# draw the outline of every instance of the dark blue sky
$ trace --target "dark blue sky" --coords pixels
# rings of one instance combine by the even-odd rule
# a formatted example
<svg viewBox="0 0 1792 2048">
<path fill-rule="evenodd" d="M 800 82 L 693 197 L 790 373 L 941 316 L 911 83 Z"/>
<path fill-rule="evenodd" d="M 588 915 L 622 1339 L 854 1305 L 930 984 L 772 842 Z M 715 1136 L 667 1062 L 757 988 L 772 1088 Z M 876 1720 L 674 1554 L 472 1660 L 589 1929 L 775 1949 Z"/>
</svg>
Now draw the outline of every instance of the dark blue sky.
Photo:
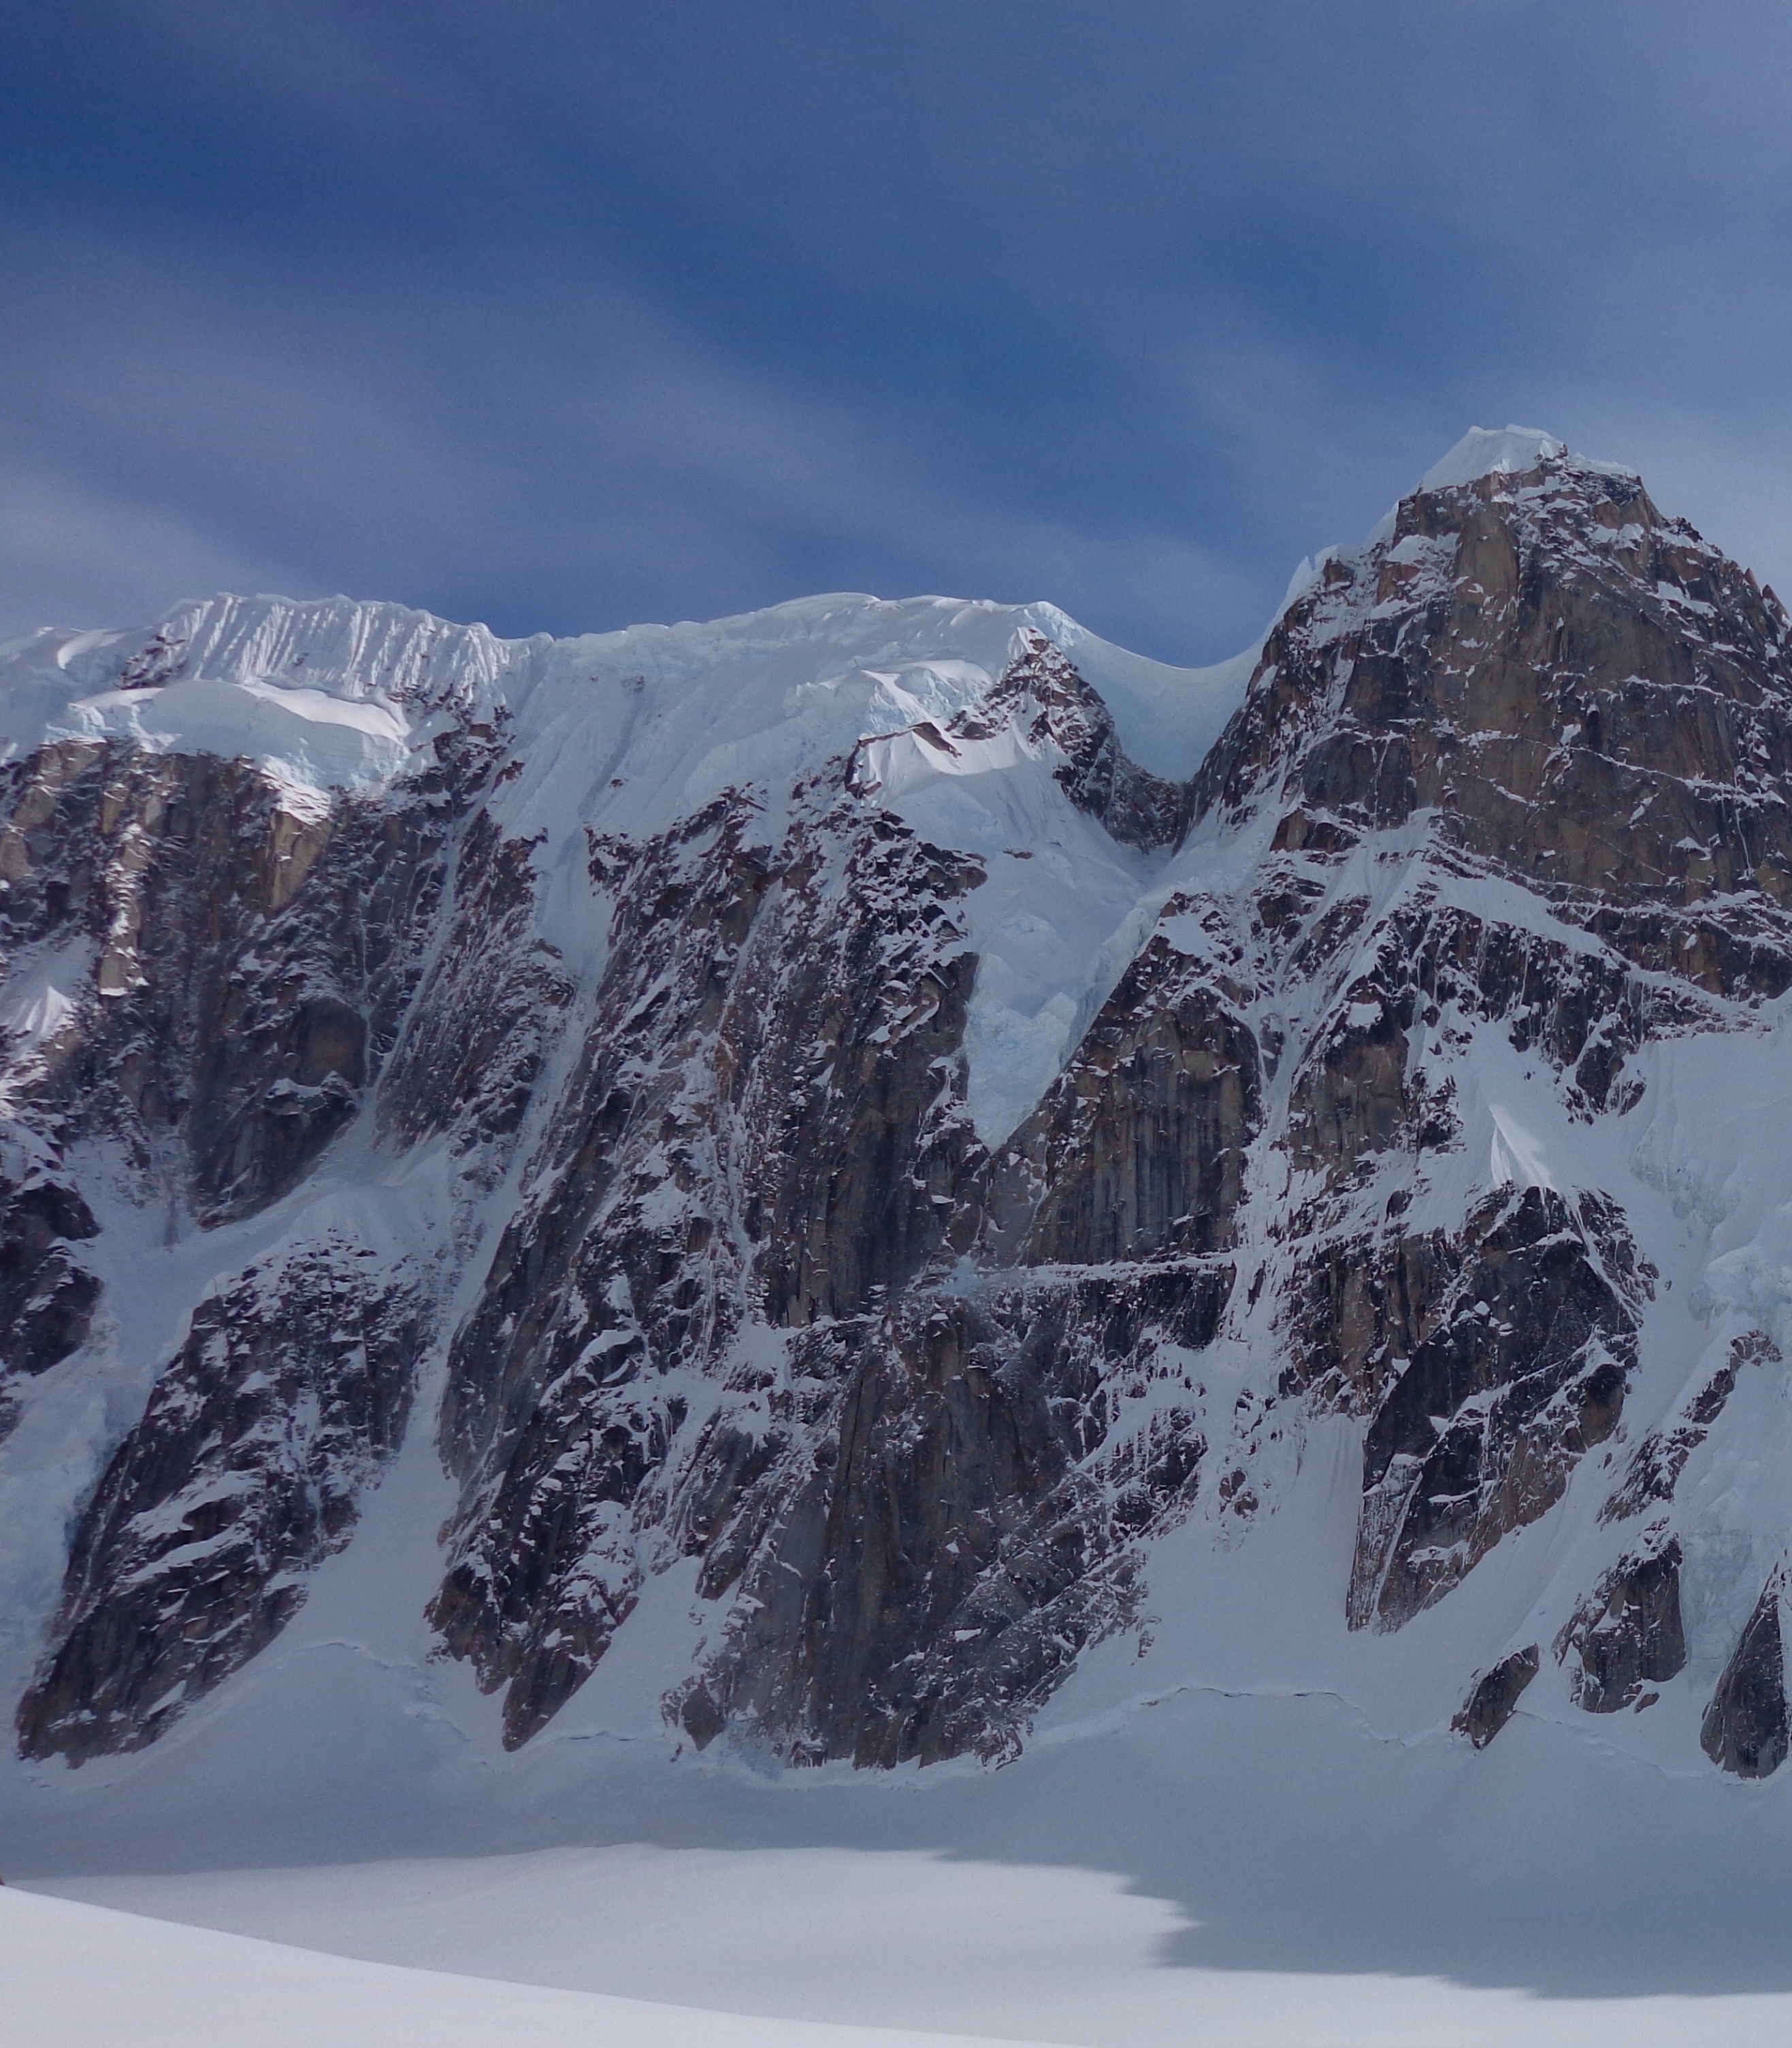
<svg viewBox="0 0 1792 2048">
<path fill-rule="evenodd" d="M 1523 421 L 1644 470 L 1661 499 L 1782 584 L 1792 582 L 1792 18 L 1780 0 L 63 0 L 10 18 L 0 153 L 0 627 L 144 619 L 178 596 L 222 586 L 394 597 L 517 633 L 722 613 L 826 588 L 1053 599 L 1108 637 L 1173 660 L 1216 659 L 1258 630 L 1301 554 L 1363 531 L 1468 425 Z"/>
</svg>

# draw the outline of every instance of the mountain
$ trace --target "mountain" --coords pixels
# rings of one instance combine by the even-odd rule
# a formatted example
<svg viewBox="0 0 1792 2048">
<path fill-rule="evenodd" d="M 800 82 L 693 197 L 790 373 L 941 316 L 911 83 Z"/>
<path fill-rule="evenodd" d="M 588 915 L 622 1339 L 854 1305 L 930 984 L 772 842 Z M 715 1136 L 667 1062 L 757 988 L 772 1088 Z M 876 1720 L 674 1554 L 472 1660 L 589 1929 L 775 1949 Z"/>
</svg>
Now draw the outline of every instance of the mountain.
<svg viewBox="0 0 1792 2048">
<path fill-rule="evenodd" d="M 1326 1689 L 1391 1736 L 1485 1747 L 1522 1715 L 1674 1771 L 1766 1777 L 1784 1761 L 1792 1213 L 1792 626 L 1778 601 L 1619 470 L 1513 429 L 1469 436 L 1361 546 L 1313 565 L 1258 650 L 1212 671 L 1174 671 L 1107 646 L 1053 609 L 834 595 L 714 623 L 513 642 L 390 605 L 217 597 L 138 632 L 37 634 L 0 670 L 0 1026 L 6 1031 L 0 1221 L 4 1654 L 25 1782 L 59 1793 L 175 1740 L 203 1745 L 304 1613 L 374 1588 L 385 1630 L 335 1637 L 484 1757 L 585 1724 L 766 1763 L 879 1766 L 1014 1755 L 1073 1677 L 1088 1708 L 1142 1698 L 1172 1665 L 1236 1690 Z"/>
</svg>

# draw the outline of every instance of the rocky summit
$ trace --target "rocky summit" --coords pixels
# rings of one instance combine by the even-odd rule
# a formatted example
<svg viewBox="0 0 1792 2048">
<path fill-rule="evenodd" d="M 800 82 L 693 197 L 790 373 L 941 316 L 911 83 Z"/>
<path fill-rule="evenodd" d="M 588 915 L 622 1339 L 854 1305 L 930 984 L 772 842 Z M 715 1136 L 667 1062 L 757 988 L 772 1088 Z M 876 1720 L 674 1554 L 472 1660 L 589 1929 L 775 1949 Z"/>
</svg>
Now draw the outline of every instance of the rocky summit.
<svg viewBox="0 0 1792 2048">
<path fill-rule="evenodd" d="M 1484 1747 L 1536 1716 L 1681 1771 L 1765 1776 L 1786 1760 L 1792 1247 L 1792 625 L 1779 601 L 1619 470 L 1521 430 L 1472 436 L 1357 549 L 1326 554 L 1247 658 L 1174 671 L 1104 646 L 1053 608 L 829 596 L 714 623 L 513 642 L 393 606 L 215 597 L 138 632 L 38 634 L 1 669 L 0 1497 L 10 1706 L 27 1766 L 53 1772 L 204 1732 L 315 1599 L 352 1569 L 386 1588 L 390 1624 L 440 1712 L 512 1751 L 542 1740 L 619 1671 L 669 1749 L 868 1767 L 1014 1754 L 1069 1680 L 1099 1654 L 1148 1692 L 1157 1645 L 1176 1632 L 1216 1685 L 1335 1691 L 1385 1731 Z"/>
</svg>

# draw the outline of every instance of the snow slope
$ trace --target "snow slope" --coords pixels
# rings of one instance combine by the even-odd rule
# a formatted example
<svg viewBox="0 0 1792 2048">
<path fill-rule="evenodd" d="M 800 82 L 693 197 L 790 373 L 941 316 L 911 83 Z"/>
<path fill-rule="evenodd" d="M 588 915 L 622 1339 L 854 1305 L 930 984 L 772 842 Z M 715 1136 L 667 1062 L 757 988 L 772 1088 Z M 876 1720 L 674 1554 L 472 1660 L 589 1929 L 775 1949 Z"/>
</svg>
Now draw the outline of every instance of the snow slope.
<svg viewBox="0 0 1792 2048">
<path fill-rule="evenodd" d="M 227 2048 L 242 2040 L 444 2048 L 498 2038 L 669 2048 L 939 2048 L 969 2038 L 1023 2039 L 1121 2048 L 1503 2048 L 1515 2037 L 1549 2048 L 1770 2048 L 1792 2023 L 1792 1996 L 1766 1995 L 1565 2000 L 1466 1987 L 1441 1978 L 1154 1966 L 1139 1926 L 1116 1928 L 1104 1889 L 1077 1873 L 907 1863 L 887 1873 L 875 1855 L 817 1856 L 794 1872 L 789 1852 L 714 1856 L 630 1852 L 552 1858 L 526 1874 L 466 1863 L 244 1874 L 199 1883 L 115 1882 L 87 1890 L 133 1904 L 127 1913 L 15 1894 L 0 1903 L 0 1963 L 9 1990 L 9 2039 L 35 2048 L 75 2039 Z M 638 1980 L 645 1976 L 718 2001 L 700 2007 L 547 1987 L 572 1980 Z M 949 2017 L 958 2031 L 889 2025 L 904 2010 Z M 271 1926 L 304 1948 L 199 1928 Z M 425 1966 L 350 1960 L 371 1953 L 443 1958 Z M 786 1910 L 773 1920 L 758 1903 L 774 1887 Z M 793 2007 L 854 2015 L 807 2019 Z"/>
<path fill-rule="evenodd" d="M 18 2048 L 63 2048 L 71 2042 L 130 2043 L 133 2048 L 235 2048 L 245 2042 L 292 2048 L 455 2048 L 521 2038 L 550 2048 L 949 2048 L 951 2037 L 783 2020 L 773 2022 L 325 1957 L 273 1942 L 200 1931 L 96 1908 L 11 1893 L 0 1902 L 0 1968 L 6 1986 L 7 2038 Z"/>
<path fill-rule="evenodd" d="M 993 1780 L 965 1776 L 932 1789 L 834 1786 L 794 1793 L 725 1778 L 674 1789 L 588 1753 L 530 1803 L 537 1829 L 554 1813 L 555 1847 L 349 1862 L 27 1880 L 34 1891 L 346 1957 L 765 2019 L 1127 2048 L 1494 2048 L 1520 2036 L 1547 2048 L 1763 2048 L 1784 2038 L 1792 2007 L 1777 1937 L 1782 1887 L 1758 1825 L 1680 1813 L 1641 1777 L 1521 1740 L 1519 1766 L 1470 1794 L 1438 1747 L 1410 1755 L 1366 1745 L 1335 1701 L 1169 1694 L 1128 1724 L 1036 1752 Z M 169 1934 L 166 1968 L 176 1973 L 201 1959 Z M 1266 1795 L 1258 1774 L 1275 1758 L 1283 1783 Z"/>
</svg>

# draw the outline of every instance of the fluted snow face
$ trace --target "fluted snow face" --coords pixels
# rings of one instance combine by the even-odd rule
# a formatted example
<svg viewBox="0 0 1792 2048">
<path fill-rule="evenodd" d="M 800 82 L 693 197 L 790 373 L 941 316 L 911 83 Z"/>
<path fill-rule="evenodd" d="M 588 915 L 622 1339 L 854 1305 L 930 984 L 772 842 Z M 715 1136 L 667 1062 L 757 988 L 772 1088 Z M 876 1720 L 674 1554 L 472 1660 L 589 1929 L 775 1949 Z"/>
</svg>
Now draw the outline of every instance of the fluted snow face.
<svg viewBox="0 0 1792 2048">
<path fill-rule="evenodd" d="M 1049 606 L 1018 607 L 932 598 L 892 602 L 845 594 L 809 599 L 720 621 L 511 642 L 395 604 L 223 596 L 182 604 L 147 631 L 43 632 L 12 644 L 0 657 L 0 733 L 14 759 L 52 738 L 116 738 L 163 751 L 245 757 L 322 788 L 370 786 L 415 768 L 433 739 L 457 724 L 513 720 L 529 753 L 572 747 L 595 780 L 568 795 L 588 812 L 612 808 L 638 824 L 657 803 L 680 816 L 725 787 L 758 785 L 780 797 L 790 780 L 869 735 L 954 713 L 987 690 L 1007 664 L 1018 631 L 1041 629 L 1121 679 L 1116 690 L 1140 720 L 1161 722 L 1185 752 L 1185 729 L 1216 731 L 1244 681 L 1230 675 L 1216 697 L 1211 671 L 1182 671 L 1108 647 Z M 612 807 L 615 776 L 649 785 Z"/>
<path fill-rule="evenodd" d="M 513 652 L 482 627 L 456 627 L 397 605 L 221 596 L 178 607 L 148 633 L 40 634 L 15 646 L 0 667 L 0 730 L 10 758 L 21 758 L 52 739 L 113 740 L 162 753 L 202 753 L 254 761 L 284 784 L 297 789 L 376 789 L 419 766 L 433 739 L 492 704 Z"/>
</svg>

